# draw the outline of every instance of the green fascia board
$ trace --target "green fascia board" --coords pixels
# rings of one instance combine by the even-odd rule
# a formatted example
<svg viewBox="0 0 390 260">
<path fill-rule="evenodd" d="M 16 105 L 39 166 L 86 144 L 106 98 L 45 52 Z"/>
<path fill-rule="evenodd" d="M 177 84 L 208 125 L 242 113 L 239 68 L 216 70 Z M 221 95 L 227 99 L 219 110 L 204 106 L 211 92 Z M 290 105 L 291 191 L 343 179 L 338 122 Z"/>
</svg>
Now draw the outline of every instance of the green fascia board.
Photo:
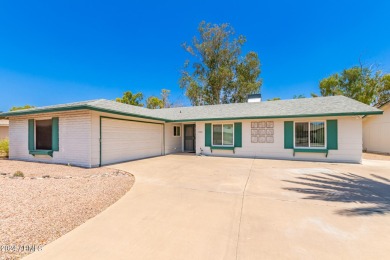
<svg viewBox="0 0 390 260">
<path fill-rule="evenodd" d="M 30 150 L 29 153 L 30 154 L 34 156 L 37 155 L 48 155 L 52 157 L 53 155 L 53 151 L 51 150 Z"/>
<path fill-rule="evenodd" d="M 131 113 L 122 112 L 114 110 L 108 109 L 98 108 L 93 106 L 87 105 L 80 105 L 78 106 L 71 106 L 67 107 L 36 110 L 28 111 L 30 110 L 24 110 L 13 112 L 8 112 L 0 114 L 0 116 L 6 117 L 37 114 L 68 111 L 80 110 L 84 109 L 126 116 L 130 116 L 140 118 L 160 121 L 165 122 L 177 122 L 210 121 L 234 120 L 257 119 L 271 119 L 294 118 L 317 117 L 346 116 L 355 116 L 374 115 L 378 115 L 383 114 L 383 111 L 375 111 L 357 112 L 335 113 L 313 114 L 288 115 L 268 116 L 259 116 L 237 117 L 211 118 L 203 118 L 199 119 L 195 118 L 191 119 L 173 120 L 156 117 L 147 116 Z"/>
</svg>

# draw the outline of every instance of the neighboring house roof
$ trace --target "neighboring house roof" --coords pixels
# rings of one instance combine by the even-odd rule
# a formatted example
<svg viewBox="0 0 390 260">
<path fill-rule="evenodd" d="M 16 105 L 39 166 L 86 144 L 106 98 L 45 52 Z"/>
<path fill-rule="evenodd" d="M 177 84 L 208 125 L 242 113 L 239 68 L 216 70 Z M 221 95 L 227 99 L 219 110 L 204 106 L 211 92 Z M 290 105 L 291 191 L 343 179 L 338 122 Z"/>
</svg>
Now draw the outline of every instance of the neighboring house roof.
<svg viewBox="0 0 390 260">
<path fill-rule="evenodd" d="M 9 126 L 9 120 L 4 119 L 0 119 L 0 126 Z"/>
<path fill-rule="evenodd" d="M 331 96 L 329 97 L 323 97 L 296 99 L 288 100 L 268 101 L 256 103 L 240 103 L 200 106 L 157 109 L 149 109 L 142 107 L 133 106 L 103 99 L 59 105 L 35 108 L 4 113 L 0 116 L 15 116 L 42 113 L 86 109 L 111 113 L 158 120 L 169 122 L 196 121 L 238 119 L 267 118 L 282 118 L 305 117 L 339 116 L 356 115 L 363 115 L 382 114 L 383 111 L 346 97 L 342 96 Z"/>
<path fill-rule="evenodd" d="M 379 109 L 387 105 L 388 104 L 390 104 L 390 100 L 387 101 L 383 103 L 376 107 L 380 108 Z"/>
</svg>

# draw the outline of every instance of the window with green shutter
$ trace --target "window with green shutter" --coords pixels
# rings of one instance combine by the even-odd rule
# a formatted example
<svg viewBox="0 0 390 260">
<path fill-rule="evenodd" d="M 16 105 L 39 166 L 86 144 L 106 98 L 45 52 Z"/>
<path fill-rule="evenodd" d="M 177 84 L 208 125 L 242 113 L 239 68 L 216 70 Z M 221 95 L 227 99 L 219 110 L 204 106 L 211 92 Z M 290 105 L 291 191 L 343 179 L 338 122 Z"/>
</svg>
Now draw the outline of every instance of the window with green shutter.
<svg viewBox="0 0 390 260">
<path fill-rule="evenodd" d="M 28 145 L 29 153 L 33 155 L 48 155 L 52 156 L 53 151 L 59 151 L 59 117 L 55 117 L 51 119 L 38 120 L 30 119 L 28 121 Z"/>
<path fill-rule="evenodd" d="M 57 117 L 53 118 L 52 119 L 52 150 L 55 151 L 59 151 L 59 118 Z"/>
<path fill-rule="evenodd" d="M 206 123 L 205 126 L 205 145 L 206 147 L 210 147 L 212 146 L 211 143 L 211 123 Z"/>
<path fill-rule="evenodd" d="M 236 122 L 238 123 L 234 123 L 234 147 L 242 147 L 242 123 L 240 122 Z"/>
<path fill-rule="evenodd" d="M 29 151 L 35 150 L 35 139 L 34 141 L 35 133 L 35 126 L 34 119 L 29 119 L 28 122 L 28 147 Z"/>
<path fill-rule="evenodd" d="M 338 150 L 338 124 L 337 120 L 327 120 L 327 149 L 330 150 Z"/>
<path fill-rule="evenodd" d="M 287 149 L 293 149 L 294 147 L 294 122 L 292 121 L 285 121 L 284 124 L 284 148 Z"/>
</svg>

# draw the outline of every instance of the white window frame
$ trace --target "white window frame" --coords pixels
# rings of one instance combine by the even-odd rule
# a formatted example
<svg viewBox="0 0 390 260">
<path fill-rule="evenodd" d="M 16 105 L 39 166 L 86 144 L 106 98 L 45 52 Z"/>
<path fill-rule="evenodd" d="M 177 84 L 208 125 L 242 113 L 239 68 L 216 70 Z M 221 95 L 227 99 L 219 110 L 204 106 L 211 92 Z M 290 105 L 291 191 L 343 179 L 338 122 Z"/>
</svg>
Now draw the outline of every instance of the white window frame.
<svg viewBox="0 0 390 260">
<path fill-rule="evenodd" d="M 234 134 L 235 130 L 234 127 L 234 123 L 212 123 L 211 132 L 211 140 L 212 144 L 210 145 L 217 147 L 234 147 L 234 142 L 235 142 L 234 138 Z M 232 125 L 233 127 L 233 140 L 232 145 L 224 145 L 223 142 L 223 126 L 225 125 Z M 214 145 L 214 135 L 213 137 L 214 132 L 213 129 L 214 125 L 222 125 L 222 145 Z"/>
<path fill-rule="evenodd" d="M 180 125 L 174 125 L 173 128 L 173 137 L 181 137 L 182 134 L 181 127 Z M 179 128 L 180 130 L 180 134 L 179 135 L 175 135 L 175 128 Z M 177 129 L 176 132 L 177 134 Z"/>
<path fill-rule="evenodd" d="M 327 149 L 327 129 L 326 120 L 304 120 L 302 121 L 294 121 L 294 128 L 293 132 L 294 140 L 294 149 Z M 310 136 L 310 131 L 311 123 L 313 123 L 314 122 L 319 122 L 324 123 L 324 146 L 322 147 L 311 147 Z M 296 142 L 295 137 L 296 139 L 295 131 L 296 127 L 296 123 L 308 123 L 308 134 L 309 132 L 308 139 L 309 145 L 308 147 L 296 146 Z"/>
</svg>

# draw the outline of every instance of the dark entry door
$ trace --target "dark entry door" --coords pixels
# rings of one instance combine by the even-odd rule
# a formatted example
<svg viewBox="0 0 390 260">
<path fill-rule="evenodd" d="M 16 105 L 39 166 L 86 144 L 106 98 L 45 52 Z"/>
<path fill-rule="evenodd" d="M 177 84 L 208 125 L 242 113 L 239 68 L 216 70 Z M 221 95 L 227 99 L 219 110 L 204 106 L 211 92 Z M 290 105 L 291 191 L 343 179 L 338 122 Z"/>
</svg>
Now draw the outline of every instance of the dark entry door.
<svg viewBox="0 0 390 260">
<path fill-rule="evenodd" d="M 195 152 L 195 126 L 194 124 L 192 125 L 184 125 L 184 150 L 190 152 Z"/>
</svg>

